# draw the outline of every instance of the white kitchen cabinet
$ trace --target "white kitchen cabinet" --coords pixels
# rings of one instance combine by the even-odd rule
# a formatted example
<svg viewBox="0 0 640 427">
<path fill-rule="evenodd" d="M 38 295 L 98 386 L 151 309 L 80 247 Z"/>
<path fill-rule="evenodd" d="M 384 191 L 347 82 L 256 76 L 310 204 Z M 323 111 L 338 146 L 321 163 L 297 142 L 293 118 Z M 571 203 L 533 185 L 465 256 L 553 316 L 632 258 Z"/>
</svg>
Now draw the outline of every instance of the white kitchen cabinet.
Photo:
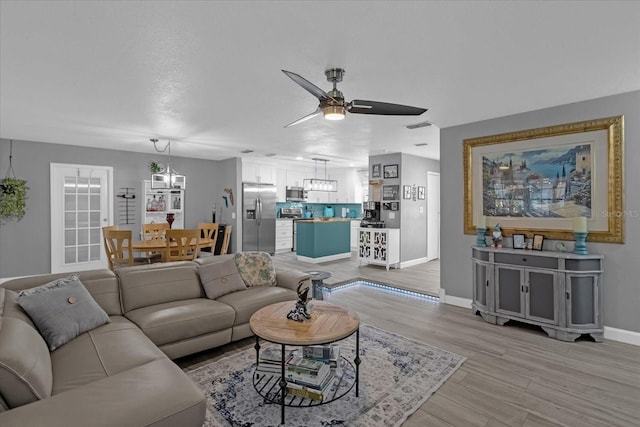
<svg viewBox="0 0 640 427">
<path fill-rule="evenodd" d="M 362 220 L 352 220 L 351 222 L 350 233 L 350 245 L 352 250 L 357 250 L 358 248 L 358 228 L 360 227 L 361 221 Z"/>
<path fill-rule="evenodd" d="M 400 230 L 387 228 L 358 228 L 358 259 L 360 263 L 376 264 L 385 266 L 388 271 L 392 264 L 398 269 L 400 261 L 399 255 L 400 251 Z"/>
<path fill-rule="evenodd" d="M 275 249 L 276 253 L 287 252 L 291 251 L 293 246 L 293 219 L 276 219 L 276 236 Z"/>
<path fill-rule="evenodd" d="M 167 213 L 174 213 L 174 221 L 171 228 L 184 229 L 184 191 L 180 189 L 151 189 L 151 181 L 146 180 L 142 182 L 143 193 L 142 214 L 141 216 L 143 224 L 154 223 L 163 223 L 167 222 Z"/>
<path fill-rule="evenodd" d="M 268 183 L 275 184 L 277 177 L 275 169 L 273 166 L 264 164 L 249 162 L 242 162 L 242 182 L 253 182 Z"/>
<path fill-rule="evenodd" d="M 287 170 L 286 173 L 286 186 L 291 187 L 303 187 L 303 181 L 305 177 L 305 175 L 303 172 L 295 170 Z"/>
<path fill-rule="evenodd" d="M 286 202 L 286 180 L 287 170 L 280 168 L 276 168 L 275 172 L 276 174 L 276 182 L 275 180 L 276 188 L 276 200 L 279 202 Z"/>
</svg>

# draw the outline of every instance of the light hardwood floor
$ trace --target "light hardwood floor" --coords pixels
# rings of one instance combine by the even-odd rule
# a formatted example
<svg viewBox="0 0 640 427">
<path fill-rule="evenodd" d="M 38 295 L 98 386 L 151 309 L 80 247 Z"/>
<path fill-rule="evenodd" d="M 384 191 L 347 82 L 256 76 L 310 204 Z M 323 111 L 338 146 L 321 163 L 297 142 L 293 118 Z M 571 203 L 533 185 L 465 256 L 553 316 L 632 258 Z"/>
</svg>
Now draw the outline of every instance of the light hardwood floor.
<svg viewBox="0 0 640 427">
<path fill-rule="evenodd" d="M 550 338 L 539 329 L 523 325 L 492 325 L 472 314 L 470 310 L 363 286 L 355 286 L 333 292 L 326 298 L 331 302 L 356 311 L 363 322 L 468 357 L 461 368 L 404 423 L 404 427 L 445 426 L 481 426 L 486 427 L 509 426 L 640 426 L 640 347 L 608 340 L 603 343 L 595 343 L 585 339 L 572 343 L 561 342 Z M 274 262 L 280 267 L 326 270 L 341 278 L 356 270 L 361 277 L 370 273 L 369 279 L 383 282 L 389 273 L 395 280 L 410 277 L 409 281 L 419 282 L 421 273 L 402 268 L 396 276 L 380 267 L 369 267 L 366 272 L 349 260 L 315 266 L 299 263 L 289 255 L 275 255 Z M 253 339 L 247 339 L 223 347 L 178 360 L 178 364 L 185 370 L 209 363 L 254 345 Z M 428 272 L 430 282 L 437 275 Z M 362 369 L 366 369 L 366 360 L 363 359 Z"/>
</svg>

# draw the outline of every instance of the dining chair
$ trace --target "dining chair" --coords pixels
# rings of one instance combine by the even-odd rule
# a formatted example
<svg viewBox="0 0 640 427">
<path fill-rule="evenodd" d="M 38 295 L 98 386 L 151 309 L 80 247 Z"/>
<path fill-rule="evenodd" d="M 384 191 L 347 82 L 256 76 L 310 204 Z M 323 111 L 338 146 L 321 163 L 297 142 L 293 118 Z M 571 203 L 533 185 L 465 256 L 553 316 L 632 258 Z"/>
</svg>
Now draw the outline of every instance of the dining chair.
<svg viewBox="0 0 640 427">
<path fill-rule="evenodd" d="M 165 238 L 167 246 L 166 255 L 166 261 L 192 261 L 196 259 L 199 253 L 200 241 L 200 229 L 168 229 L 165 234 Z"/>
<path fill-rule="evenodd" d="M 125 266 L 148 264 L 150 260 L 146 257 L 135 257 L 132 248 L 132 230 L 120 230 L 115 226 L 107 226 L 102 228 L 105 248 L 110 269 L 113 270 L 118 267 Z"/>
<path fill-rule="evenodd" d="M 201 239 L 206 241 L 206 243 L 201 243 L 199 257 L 215 255 L 215 250 L 218 234 L 218 223 L 199 223 L 198 228 L 201 232 Z M 210 249 L 208 250 L 203 250 L 204 249 Z"/>
<path fill-rule="evenodd" d="M 231 225 L 226 225 L 225 228 L 225 232 L 223 238 L 223 242 L 221 246 L 221 248 L 220 255 L 224 255 L 227 254 L 230 241 L 230 239 L 232 227 Z"/>
<path fill-rule="evenodd" d="M 165 239 L 165 232 L 170 229 L 170 223 L 150 223 L 146 224 L 142 224 L 143 240 L 156 240 Z M 148 254 L 150 263 L 161 262 L 162 260 L 162 253 L 156 252 L 152 252 Z"/>
</svg>

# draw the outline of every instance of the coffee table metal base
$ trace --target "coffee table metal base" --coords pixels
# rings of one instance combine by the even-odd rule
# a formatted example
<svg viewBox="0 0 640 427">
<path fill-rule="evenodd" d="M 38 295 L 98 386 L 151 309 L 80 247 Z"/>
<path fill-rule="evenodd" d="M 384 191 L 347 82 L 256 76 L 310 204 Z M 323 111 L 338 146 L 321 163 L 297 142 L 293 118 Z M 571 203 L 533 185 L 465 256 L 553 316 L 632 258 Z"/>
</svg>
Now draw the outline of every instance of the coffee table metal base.
<svg viewBox="0 0 640 427">
<path fill-rule="evenodd" d="M 257 392 L 267 401 L 281 406 L 281 424 L 285 424 L 285 407 L 306 407 L 317 406 L 329 403 L 341 398 L 351 391 L 355 385 L 356 393 L 356 397 L 359 397 L 359 366 L 361 362 L 359 355 L 359 328 L 355 331 L 356 339 L 356 344 L 355 357 L 352 362 L 342 355 L 340 362 L 336 368 L 335 373 L 334 384 L 331 389 L 335 390 L 330 397 L 321 401 L 302 397 L 295 395 L 288 395 L 286 391 L 287 385 L 285 378 L 285 364 L 286 344 L 275 343 L 281 345 L 281 375 L 255 372 L 253 378 L 253 385 Z M 256 365 L 259 365 L 260 339 L 257 335 L 255 347 L 256 351 Z"/>
</svg>

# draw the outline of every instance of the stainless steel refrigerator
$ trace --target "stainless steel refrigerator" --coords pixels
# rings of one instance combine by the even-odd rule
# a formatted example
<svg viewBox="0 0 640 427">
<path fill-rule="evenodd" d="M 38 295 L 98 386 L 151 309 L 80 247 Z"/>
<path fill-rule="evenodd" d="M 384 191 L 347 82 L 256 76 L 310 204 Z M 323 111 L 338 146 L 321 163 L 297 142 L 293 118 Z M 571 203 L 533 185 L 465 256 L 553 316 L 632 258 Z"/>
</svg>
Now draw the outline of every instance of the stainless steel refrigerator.
<svg viewBox="0 0 640 427">
<path fill-rule="evenodd" d="M 242 251 L 261 251 L 273 254 L 275 250 L 276 205 L 276 188 L 274 184 L 256 183 L 242 183 Z"/>
</svg>

